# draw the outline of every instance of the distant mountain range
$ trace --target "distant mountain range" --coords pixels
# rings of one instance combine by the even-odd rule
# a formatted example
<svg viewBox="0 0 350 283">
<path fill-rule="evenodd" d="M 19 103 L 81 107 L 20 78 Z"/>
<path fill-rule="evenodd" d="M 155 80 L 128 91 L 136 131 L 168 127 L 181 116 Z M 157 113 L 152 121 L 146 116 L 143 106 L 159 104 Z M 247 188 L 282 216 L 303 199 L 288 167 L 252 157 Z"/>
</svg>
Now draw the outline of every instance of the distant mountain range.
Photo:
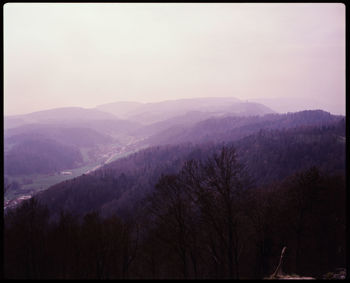
<svg viewBox="0 0 350 283">
<path fill-rule="evenodd" d="M 275 111 L 261 104 L 257 103 L 244 102 L 234 97 L 227 97 L 217 98 L 209 97 L 207 98 L 198 98 L 190 99 L 170 100 L 161 102 L 151 103 L 118 102 L 97 106 L 96 109 L 110 113 L 118 117 L 145 124 L 150 124 L 170 119 L 176 117 L 185 115 L 189 112 L 204 113 L 208 116 L 227 115 L 238 115 L 242 116 L 255 115 L 261 115 L 269 113 L 275 113 Z"/>
<path fill-rule="evenodd" d="M 39 142 L 43 140 L 50 143 L 51 148 L 58 147 L 56 152 L 61 152 L 62 146 L 70 151 L 78 149 L 77 162 L 66 163 L 72 165 L 81 163 L 81 157 L 79 153 L 83 154 L 82 150 L 90 151 L 105 145 L 112 145 L 121 147 L 145 140 L 154 142 L 157 138 L 161 144 L 168 135 L 164 133 L 171 130 L 174 135 L 173 127 L 188 127 L 205 120 L 214 117 L 262 115 L 275 112 L 262 104 L 243 102 L 235 98 L 197 98 L 195 99 L 184 99 L 151 103 L 122 102 L 100 105 L 93 109 L 87 109 L 79 107 L 56 108 L 22 115 L 4 116 L 4 135 L 6 159 L 5 167 L 11 164 L 11 170 L 4 170 L 13 174 L 22 172 L 17 165 L 29 157 L 25 154 L 18 155 L 15 151 L 18 147 L 25 148 L 27 143 Z M 45 155 L 45 160 L 50 163 L 50 156 L 40 151 L 35 151 L 34 156 L 41 161 L 41 155 Z M 41 166 L 30 166 L 25 172 L 41 173 L 43 169 L 35 170 Z M 52 161 L 58 157 L 53 154 L 51 156 Z M 143 147 L 148 144 L 142 143 Z M 46 168 L 55 168 L 50 166 Z"/>
<path fill-rule="evenodd" d="M 122 132 L 125 133 L 132 133 L 139 136 L 140 131 L 149 135 L 173 125 L 185 125 L 192 124 L 211 117 L 240 116 L 263 115 L 276 112 L 262 104 L 250 102 L 244 102 L 234 97 L 210 98 L 203 98 L 172 100 L 154 103 L 123 102 L 119 102 L 100 105 L 93 109 L 89 109 L 78 107 L 59 108 L 35 112 L 21 115 L 4 116 L 4 130 L 15 128 L 26 125 L 31 127 L 36 124 L 57 125 L 64 126 L 85 127 L 92 128 L 103 133 L 113 134 Z"/>
<path fill-rule="evenodd" d="M 60 123 L 69 123 L 73 121 L 77 121 L 102 120 L 106 120 L 115 119 L 116 117 L 111 114 L 97 110 L 93 109 L 88 109 L 77 107 L 69 107 L 65 108 L 58 108 L 47 110 L 40 111 L 22 115 L 4 116 L 4 129 L 11 128 L 26 124 L 43 123 L 47 124 Z"/>
<path fill-rule="evenodd" d="M 52 109 L 23 115 L 5 116 L 4 146 L 5 156 L 5 177 L 27 176 L 25 174 L 50 174 L 75 168 L 86 175 L 58 184 L 39 195 L 52 209 L 67 208 L 71 209 L 76 204 L 75 213 L 85 213 L 93 208 L 107 213 L 116 210 L 125 211 L 136 201 L 151 190 L 161 174 L 176 172 L 188 158 L 204 158 L 222 143 L 234 143 L 237 147 L 241 160 L 248 164 L 255 179 L 259 182 L 268 182 L 285 177 L 301 167 L 317 165 L 330 171 L 344 170 L 343 154 L 345 137 L 345 116 L 331 114 L 321 110 L 307 110 L 294 113 L 279 114 L 262 104 L 242 101 L 235 98 L 199 98 L 149 103 L 122 102 L 100 105 L 93 109 L 88 109 L 76 107 Z"/>
</svg>

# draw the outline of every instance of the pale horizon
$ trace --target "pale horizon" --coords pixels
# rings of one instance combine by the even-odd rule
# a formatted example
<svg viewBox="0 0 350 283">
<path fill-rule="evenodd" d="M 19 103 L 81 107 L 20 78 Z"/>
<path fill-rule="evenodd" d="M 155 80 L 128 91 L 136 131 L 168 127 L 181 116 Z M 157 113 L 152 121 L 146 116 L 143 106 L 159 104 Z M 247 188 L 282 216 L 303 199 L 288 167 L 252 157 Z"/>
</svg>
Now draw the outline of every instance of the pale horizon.
<svg viewBox="0 0 350 283">
<path fill-rule="evenodd" d="M 132 103 L 149 104 L 165 102 L 172 101 L 196 99 L 217 98 L 217 99 L 224 98 L 238 98 L 231 96 L 224 97 L 193 97 L 173 99 L 167 99 L 156 101 L 130 101 L 132 100 L 126 101 L 115 101 L 103 103 L 89 107 L 86 107 L 78 105 L 70 105 L 47 108 L 40 109 L 28 112 L 15 114 L 4 114 L 5 117 L 20 116 L 30 114 L 37 112 L 55 110 L 53 109 L 70 108 L 75 108 L 92 109 L 102 111 L 97 108 L 97 106 L 118 103 Z M 283 107 L 287 110 L 283 111 L 276 111 L 274 107 L 270 107 L 268 101 L 267 103 L 264 101 L 274 100 L 274 98 L 266 99 L 252 98 L 254 99 L 240 99 L 242 103 L 247 102 L 264 104 L 264 105 L 281 114 L 291 112 L 297 112 L 307 110 L 321 110 L 329 112 L 333 115 L 341 115 L 345 116 L 345 113 L 336 113 L 328 111 L 325 109 L 314 107 L 309 107 L 299 108 L 294 105 L 287 105 Z M 288 110 L 289 109 L 297 109 L 295 110 Z M 264 103 L 260 101 L 262 99 Z"/>
<path fill-rule="evenodd" d="M 67 107 L 93 108 L 99 105 L 121 101 L 149 103 L 170 100 L 210 97 L 234 97 L 244 100 L 260 102 L 268 106 L 268 101 L 286 101 L 281 107 L 299 110 L 320 109 L 336 114 L 345 115 L 345 5 L 337 3 L 141 3 L 6 3 L 4 9 L 4 115 L 18 115 L 56 108 Z"/>
</svg>

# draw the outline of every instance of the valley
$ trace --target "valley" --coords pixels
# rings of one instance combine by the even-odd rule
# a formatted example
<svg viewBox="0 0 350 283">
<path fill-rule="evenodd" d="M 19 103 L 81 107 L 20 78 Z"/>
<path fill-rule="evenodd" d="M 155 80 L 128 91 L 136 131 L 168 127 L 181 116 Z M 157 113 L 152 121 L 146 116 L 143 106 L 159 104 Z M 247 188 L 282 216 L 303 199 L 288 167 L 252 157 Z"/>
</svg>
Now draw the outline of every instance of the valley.
<svg viewBox="0 0 350 283">
<path fill-rule="evenodd" d="M 85 151 L 85 156 L 90 152 L 90 157 L 85 157 L 82 166 L 75 168 L 66 168 L 58 172 L 54 172 L 49 174 L 29 174 L 10 176 L 12 175 L 5 175 L 5 178 L 8 184 L 15 184 L 15 188 L 7 190 L 4 195 L 4 209 L 16 206 L 24 200 L 28 199 L 40 192 L 43 191 L 56 184 L 62 182 L 78 177 L 82 175 L 91 173 L 105 165 L 120 158 L 125 157 L 144 147 L 140 146 L 135 146 L 140 140 L 135 139 L 130 141 L 124 146 L 114 145 L 102 146 L 96 150 L 91 154 L 91 151 Z M 93 158 L 91 158 L 92 154 Z"/>
</svg>

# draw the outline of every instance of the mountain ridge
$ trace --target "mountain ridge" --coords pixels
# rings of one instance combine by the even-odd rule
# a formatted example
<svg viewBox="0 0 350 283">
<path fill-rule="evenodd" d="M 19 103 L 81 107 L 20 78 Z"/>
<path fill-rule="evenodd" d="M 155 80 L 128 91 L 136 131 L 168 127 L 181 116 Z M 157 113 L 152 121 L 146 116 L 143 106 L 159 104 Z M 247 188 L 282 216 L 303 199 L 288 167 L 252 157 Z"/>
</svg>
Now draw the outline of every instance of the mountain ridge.
<svg viewBox="0 0 350 283">
<path fill-rule="evenodd" d="M 247 115 L 258 114 L 275 113 L 275 111 L 262 104 L 254 102 L 246 102 L 234 97 L 203 97 L 201 98 L 182 99 L 172 100 L 167 100 L 158 102 L 142 103 L 137 104 L 130 102 L 133 106 L 128 109 L 123 109 L 123 113 L 120 113 L 120 109 L 128 102 L 117 102 L 98 106 L 95 108 L 100 109 L 117 116 L 121 118 L 127 119 L 148 125 L 175 118 L 178 116 L 186 115 L 187 112 L 205 112 L 212 115 L 235 113 L 238 115 Z"/>
</svg>

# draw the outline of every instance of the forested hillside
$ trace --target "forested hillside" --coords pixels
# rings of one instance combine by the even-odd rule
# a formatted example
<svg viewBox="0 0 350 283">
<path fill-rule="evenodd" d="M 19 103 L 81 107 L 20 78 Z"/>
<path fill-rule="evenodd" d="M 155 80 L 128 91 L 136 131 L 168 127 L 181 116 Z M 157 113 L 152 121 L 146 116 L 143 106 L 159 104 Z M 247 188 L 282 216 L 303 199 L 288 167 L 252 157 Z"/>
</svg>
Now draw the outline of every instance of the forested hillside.
<svg viewBox="0 0 350 283">
<path fill-rule="evenodd" d="M 51 210 L 58 213 L 61 208 L 71 210 L 76 213 L 86 213 L 93 210 L 98 210 L 103 214 L 117 211 L 124 213 L 146 194 L 151 191 L 161 174 L 176 173 L 185 161 L 191 159 L 206 159 L 211 153 L 220 149 L 223 143 L 208 143 L 204 144 L 188 144 L 151 147 L 109 164 L 94 172 L 54 186 L 41 194 L 38 197 L 47 203 Z M 259 185 L 281 180 L 296 171 L 315 166 L 328 173 L 343 173 L 345 168 L 345 129 L 344 119 L 331 125 L 320 127 L 302 127 L 285 130 L 263 130 L 240 140 L 228 143 L 236 147 L 239 160 L 246 165 L 255 183 Z"/>
<path fill-rule="evenodd" d="M 190 145 L 178 146 L 169 146 L 149 148 L 136 153 L 107 165 L 102 168 L 91 173 L 56 185 L 38 195 L 39 199 L 47 204 L 53 215 L 58 215 L 61 209 L 73 212 L 71 213 L 82 215 L 90 211 L 97 210 L 104 214 L 114 213 L 116 210 L 120 213 L 126 213 L 134 206 L 136 202 L 142 199 L 147 193 L 151 191 L 161 174 L 177 172 L 184 161 L 193 156 L 200 156 L 207 153 Z"/>
<path fill-rule="evenodd" d="M 46 110 L 34 112 L 28 114 L 7 116 L 4 117 L 4 127 L 5 129 L 17 127 L 23 125 L 41 123 L 48 123 L 52 124 L 63 123 L 70 123 L 73 121 L 77 121 L 84 122 L 82 121 L 100 120 L 117 119 L 114 115 L 97 110 L 93 109 L 89 109 L 78 107 L 65 107 L 63 108 L 57 108 Z"/>
<path fill-rule="evenodd" d="M 5 137 L 5 146 L 18 143 L 19 142 L 24 142 L 27 140 L 35 140 L 50 139 L 54 140 L 59 143 L 71 146 L 86 147 L 94 146 L 100 144 L 104 144 L 108 143 L 115 142 L 111 136 L 101 133 L 95 130 L 89 128 L 79 127 L 68 127 L 53 125 L 43 124 L 45 125 L 34 124 L 30 126 L 24 126 L 8 130 Z"/>
<path fill-rule="evenodd" d="M 180 125 L 168 128 L 152 136 L 143 142 L 153 145 L 156 144 L 173 144 L 187 142 L 199 143 L 208 142 L 227 142 L 239 139 L 263 129 L 285 129 L 303 126 L 319 126 L 331 124 L 342 119 L 342 116 L 337 116 L 321 110 L 308 110 L 300 112 L 283 114 L 268 114 L 261 116 L 254 115 L 246 117 L 242 116 L 231 116 L 220 118 L 213 118 L 207 119 L 189 127 L 184 125 Z"/>
<path fill-rule="evenodd" d="M 345 156 L 345 119 L 341 119 L 339 122 L 320 127 L 307 126 L 281 130 L 274 130 L 270 129 L 262 130 L 255 134 L 248 136 L 233 143 L 238 149 L 240 160 L 247 165 L 252 175 L 259 184 L 268 183 L 275 180 L 280 180 L 293 173 L 297 170 L 303 170 L 315 166 L 328 173 L 344 173 L 346 160 Z"/>
<path fill-rule="evenodd" d="M 56 172 L 63 169 L 73 168 L 79 165 L 83 160 L 81 153 L 76 147 L 64 145 L 50 139 L 27 139 L 22 142 L 17 143 L 5 154 L 4 159 L 5 174 L 13 175 L 20 174 L 47 173 Z"/>
<path fill-rule="evenodd" d="M 5 153 L 4 164 L 5 174 L 13 175 L 28 174 L 41 174 L 54 173 L 64 169 L 71 169 L 83 164 L 83 157 L 81 149 L 84 148 L 93 149 L 100 145 L 104 145 L 119 142 L 110 136 L 105 135 L 88 128 L 77 128 L 42 125 L 33 125 L 32 127 L 24 126 L 9 130 L 4 139 L 4 149 Z"/>
</svg>

